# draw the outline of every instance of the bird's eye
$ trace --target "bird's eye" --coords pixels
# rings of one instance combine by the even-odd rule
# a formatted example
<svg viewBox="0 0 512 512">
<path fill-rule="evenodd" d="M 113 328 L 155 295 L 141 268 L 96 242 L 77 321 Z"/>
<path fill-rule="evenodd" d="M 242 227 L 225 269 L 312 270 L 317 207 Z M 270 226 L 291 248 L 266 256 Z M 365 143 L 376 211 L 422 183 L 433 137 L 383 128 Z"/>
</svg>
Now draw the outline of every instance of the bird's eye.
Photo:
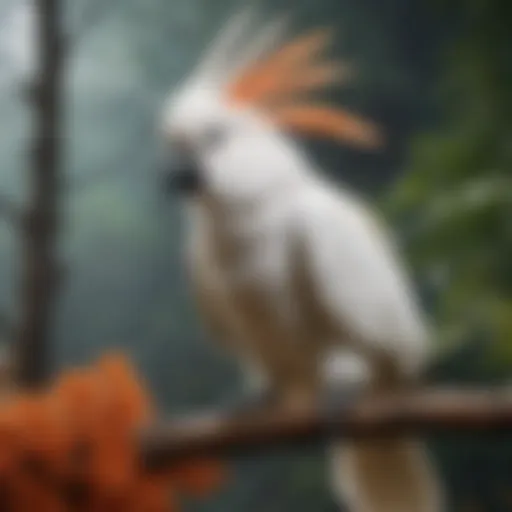
<svg viewBox="0 0 512 512">
<path fill-rule="evenodd" d="M 208 128 L 204 134 L 203 139 L 203 143 L 205 147 L 209 149 L 213 149 L 219 145 L 224 139 L 226 135 L 226 131 L 224 127 L 219 125 L 215 125 Z"/>
</svg>

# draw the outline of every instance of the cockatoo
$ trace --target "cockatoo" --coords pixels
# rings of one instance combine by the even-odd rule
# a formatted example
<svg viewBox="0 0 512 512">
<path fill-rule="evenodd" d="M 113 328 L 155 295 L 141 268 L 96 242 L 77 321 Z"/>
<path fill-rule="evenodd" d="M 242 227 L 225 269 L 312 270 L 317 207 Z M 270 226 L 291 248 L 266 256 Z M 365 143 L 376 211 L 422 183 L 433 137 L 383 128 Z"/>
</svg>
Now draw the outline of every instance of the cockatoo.
<svg viewBox="0 0 512 512">
<path fill-rule="evenodd" d="M 342 109 L 314 101 L 307 95 L 348 77 L 348 67 L 320 59 L 332 33 L 322 28 L 289 38 L 285 18 L 258 27 L 250 9 L 234 15 L 191 77 L 166 99 L 162 123 L 165 141 L 170 145 L 176 161 L 169 171 L 169 184 L 184 197 L 186 229 L 185 259 L 199 309 L 209 333 L 236 357 L 254 393 L 267 390 L 284 407 L 298 407 L 318 399 L 335 372 L 338 385 L 365 393 L 378 393 L 413 386 L 429 358 L 429 331 L 392 238 L 365 202 L 345 187 L 333 185 L 318 171 L 295 137 L 299 135 L 330 137 L 366 150 L 378 147 L 382 138 L 376 126 Z M 353 512 L 439 512 L 442 507 L 437 482 L 420 441 L 406 439 L 354 442 L 337 440 L 330 453 L 334 494 Z"/>
</svg>

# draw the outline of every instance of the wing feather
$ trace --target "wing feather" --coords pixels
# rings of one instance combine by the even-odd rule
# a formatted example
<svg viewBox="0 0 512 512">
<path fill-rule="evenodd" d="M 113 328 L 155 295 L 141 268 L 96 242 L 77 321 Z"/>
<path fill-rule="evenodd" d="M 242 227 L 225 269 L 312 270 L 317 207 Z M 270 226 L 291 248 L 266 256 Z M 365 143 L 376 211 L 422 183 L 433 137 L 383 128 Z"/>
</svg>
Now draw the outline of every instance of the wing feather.
<svg viewBox="0 0 512 512">
<path fill-rule="evenodd" d="M 349 198 L 334 197 L 328 193 L 313 195 L 302 206 L 297 229 L 299 239 L 303 247 L 305 268 L 313 288 L 312 298 L 315 302 L 315 310 L 321 311 L 324 317 L 329 319 L 331 328 L 337 329 L 339 339 L 351 343 L 353 348 L 369 357 L 410 374 L 415 374 L 425 361 L 427 342 L 425 326 L 402 263 L 389 240 L 373 220 L 372 216 L 356 202 Z"/>
</svg>

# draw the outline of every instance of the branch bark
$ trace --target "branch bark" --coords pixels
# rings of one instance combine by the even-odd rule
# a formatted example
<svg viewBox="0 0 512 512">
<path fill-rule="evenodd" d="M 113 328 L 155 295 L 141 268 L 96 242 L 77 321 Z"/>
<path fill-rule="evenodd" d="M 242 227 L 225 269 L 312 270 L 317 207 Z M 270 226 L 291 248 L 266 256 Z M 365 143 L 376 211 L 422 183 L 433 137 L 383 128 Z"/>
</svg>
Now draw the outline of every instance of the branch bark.
<svg viewBox="0 0 512 512">
<path fill-rule="evenodd" d="M 464 433 L 487 432 L 492 433 L 512 433 L 512 390 L 495 391 L 469 390 L 464 391 L 439 389 L 410 392 L 402 395 L 393 395 L 365 399 L 344 414 L 328 417 L 313 407 L 299 411 L 275 410 L 260 411 L 241 417 L 225 416 L 219 413 L 178 419 L 150 427 L 140 434 L 140 456 L 147 468 L 158 471 L 182 459 L 227 454 L 237 455 L 258 452 L 280 446 L 290 446 L 315 442 L 330 438 L 336 434 L 343 437 L 362 438 L 413 434 Z"/>
<path fill-rule="evenodd" d="M 60 104 L 62 85 L 62 42 L 60 26 L 60 9 L 59 0 L 39 0 L 36 4 L 39 36 L 37 47 L 39 68 L 35 74 L 35 92 L 33 106 L 35 114 L 34 124 L 35 130 L 29 184 L 29 206 L 24 218 L 22 242 L 22 258 L 21 309 L 20 328 L 16 345 L 17 353 L 17 382 L 21 385 L 31 387 L 41 385 L 46 379 L 49 369 L 48 337 L 57 287 L 58 265 L 56 253 L 56 239 L 58 232 L 58 203 L 60 183 Z"/>
</svg>

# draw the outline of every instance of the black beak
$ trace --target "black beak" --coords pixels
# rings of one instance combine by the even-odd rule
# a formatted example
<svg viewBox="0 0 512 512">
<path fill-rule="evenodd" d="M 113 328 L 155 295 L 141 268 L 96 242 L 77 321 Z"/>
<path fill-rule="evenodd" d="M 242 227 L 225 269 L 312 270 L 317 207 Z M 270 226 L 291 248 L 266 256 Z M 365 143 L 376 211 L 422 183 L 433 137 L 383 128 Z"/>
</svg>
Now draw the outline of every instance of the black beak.
<svg viewBox="0 0 512 512">
<path fill-rule="evenodd" d="M 166 192 L 171 192 L 186 195 L 192 195 L 198 192 L 201 187 L 201 182 L 199 168 L 192 158 L 181 156 L 181 157 L 173 159 L 171 163 L 167 165 L 167 169 L 165 173 L 165 188 Z"/>
</svg>

